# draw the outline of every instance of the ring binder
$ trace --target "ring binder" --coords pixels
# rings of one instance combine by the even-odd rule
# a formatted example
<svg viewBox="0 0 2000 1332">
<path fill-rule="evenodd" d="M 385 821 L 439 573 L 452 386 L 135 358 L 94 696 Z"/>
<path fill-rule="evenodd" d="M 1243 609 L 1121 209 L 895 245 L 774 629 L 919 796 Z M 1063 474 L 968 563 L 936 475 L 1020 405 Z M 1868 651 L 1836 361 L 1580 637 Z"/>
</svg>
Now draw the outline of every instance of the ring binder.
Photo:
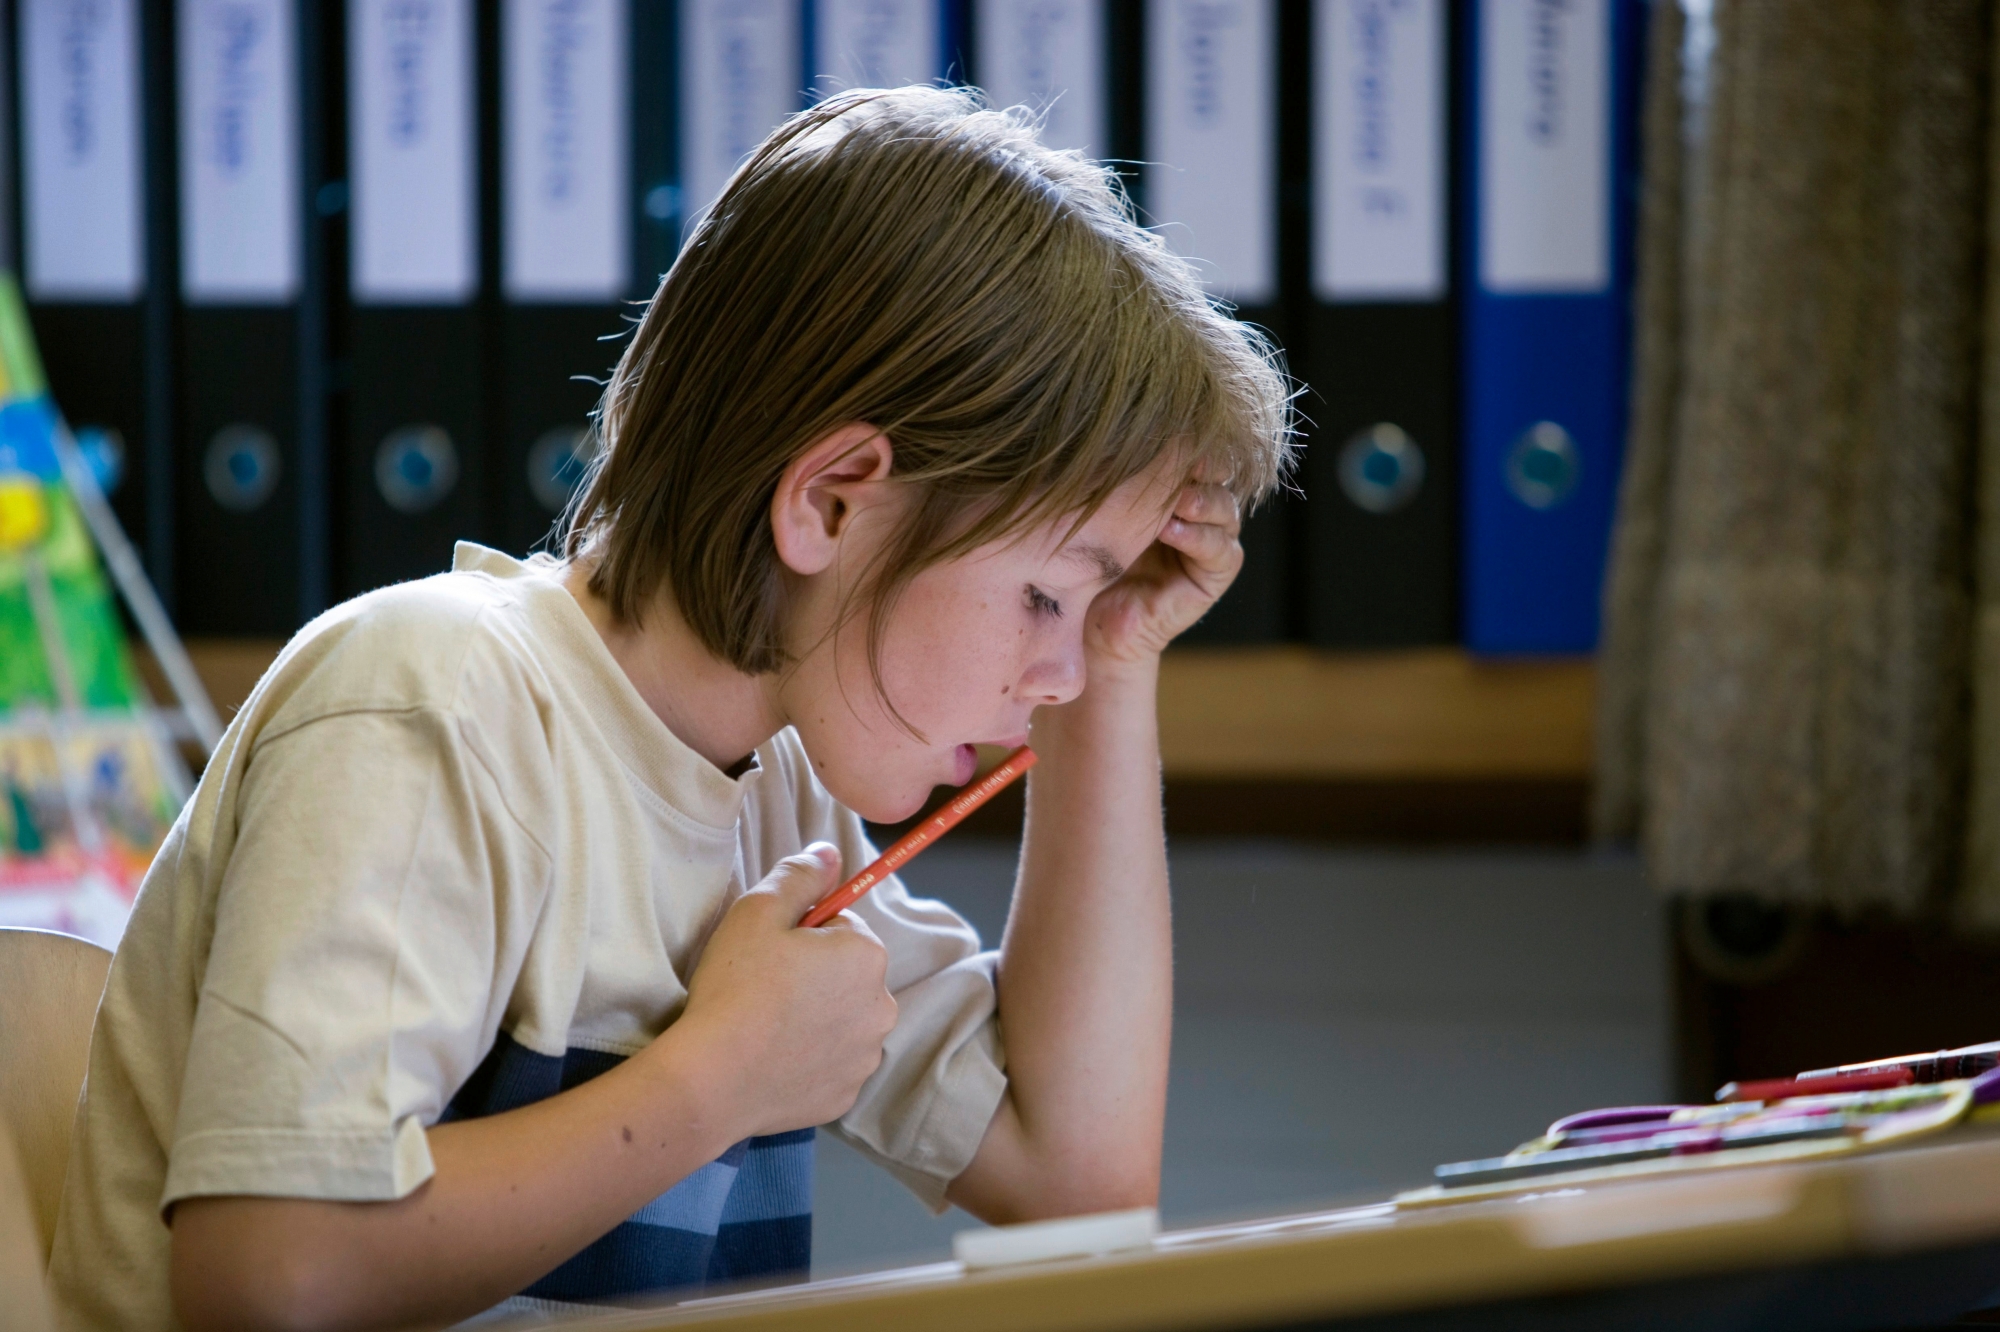
<svg viewBox="0 0 2000 1332">
<path fill-rule="evenodd" d="M 1298 365 L 1310 388 L 1302 407 L 1311 436 L 1303 467 L 1306 500 L 1296 509 L 1304 524 L 1305 624 L 1309 640 L 1324 647 L 1375 648 L 1450 642 L 1455 638 L 1457 425 L 1453 412 L 1457 369 L 1450 295 L 1447 206 L 1450 7 L 1443 0 L 1317 0 L 1312 10 L 1312 271 L 1306 334 Z"/>
<path fill-rule="evenodd" d="M 1464 635 L 1468 648 L 1485 653 L 1585 653 L 1597 644 L 1600 593 L 1625 428 L 1637 83 L 1643 0 L 1573 0 L 1560 8 L 1521 0 L 1479 0 L 1469 77 L 1468 260 L 1474 274 L 1464 301 L 1463 375 L 1466 489 L 1463 523 Z"/>
<path fill-rule="evenodd" d="M 548 539 L 582 472 L 599 388 L 619 350 L 607 341 L 622 331 L 620 301 L 631 292 L 635 229 L 645 230 L 643 182 L 664 173 L 657 162 L 642 167 L 634 148 L 631 90 L 672 70 L 671 53 L 656 44 L 669 33 L 664 23 L 645 29 L 651 45 L 641 48 L 626 0 L 507 0 L 501 37 L 502 177 L 500 190 L 502 271 L 499 390 L 503 460 L 500 530 L 507 547 L 521 553 Z M 671 99 L 659 99 L 658 108 L 671 114 Z"/>
<path fill-rule="evenodd" d="M 448 569 L 453 541 L 482 532 L 484 334 L 476 300 L 480 291 L 476 85 L 478 8 L 468 0 L 437 0 L 415 7 L 394 0 L 350 0 L 347 10 L 351 286 L 347 313 L 351 366 L 346 447 L 340 482 L 345 531 L 337 565 L 342 596 Z"/>
<path fill-rule="evenodd" d="M 996 107 L 1027 106 L 1041 116 L 1041 139 L 1052 146 L 1075 149 L 1095 158 L 1109 155 L 1106 52 L 1107 18 L 1104 0 L 1077 0 L 1054 5 L 1042 0 L 977 0 L 974 12 L 976 80 Z"/>
<path fill-rule="evenodd" d="M 22 277 L 45 368 L 55 392 L 76 420 L 78 440 L 93 439 L 120 464 L 99 479 L 123 525 L 147 541 L 147 471 L 137 451 L 147 439 L 144 295 L 147 284 L 139 15 L 136 0 L 102 0 L 90 5 L 25 4 L 16 9 L 21 160 Z"/>
<path fill-rule="evenodd" d="M 1274 0 L 1216 4 L 1192 0 L 1154 0 L 1145 7 L 1145 123 L 1143 211 L 1175 250 L 1195 259 L 1213 296 L 1236 304 L 1238 318 L 1279 332 L 1278 215 L 1278 7 Z M 1245 522 L 1242 538 L 1246 561 L 1233 587 L 1181 641 L 1192 643 L 1235 643 L 1281 640 L 1290 632 L 1291 506 L 1280 496 Z"/>
<path fill-rule="evenodd" d="M 295 6 L 285 0 L 183 0 L 176 6 L 181 244 L 180 468 L 176 486 L 179 616 L 182 629 L 192 633 L 285 635 L 299 623 L 302 556 L 297 468 L 291 463 L 299 434 L 297 302 L 304 284 Z M 210 487 L 212 470 L 224 484 Z"/>
</svg>

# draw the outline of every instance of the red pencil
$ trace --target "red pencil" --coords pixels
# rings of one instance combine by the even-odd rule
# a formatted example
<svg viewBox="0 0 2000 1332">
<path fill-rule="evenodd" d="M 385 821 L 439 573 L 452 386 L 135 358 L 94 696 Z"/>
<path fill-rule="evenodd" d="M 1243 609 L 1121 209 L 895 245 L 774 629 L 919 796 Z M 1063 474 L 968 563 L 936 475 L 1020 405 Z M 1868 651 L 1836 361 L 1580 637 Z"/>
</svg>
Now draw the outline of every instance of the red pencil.
<svg viewBox="0 0 2000 1332">
<path fill-rule="evenodd" d="M 890 849 L 861 872 L 812 907 L 800 922 L 802 927 L 819 927 L 861 898 L 868 891 L 1034 765 L 1038 758 L 1030 748 L 1022 746 L 984 777 L 965 787 L 937 812 L 895 842 Z"/>
<path fill-rule="evenodd" d="M 1894 1089 L 1915 1083 L 1915 1076 L 1908 1068 L 1893 1067 L 1879 1070 L 1806 1076 L 1795 1078 L 1727 1083 L 1716 1092 L 1717 1102 L 1762 1101 L 1827 1094 Z"/>
</svg>

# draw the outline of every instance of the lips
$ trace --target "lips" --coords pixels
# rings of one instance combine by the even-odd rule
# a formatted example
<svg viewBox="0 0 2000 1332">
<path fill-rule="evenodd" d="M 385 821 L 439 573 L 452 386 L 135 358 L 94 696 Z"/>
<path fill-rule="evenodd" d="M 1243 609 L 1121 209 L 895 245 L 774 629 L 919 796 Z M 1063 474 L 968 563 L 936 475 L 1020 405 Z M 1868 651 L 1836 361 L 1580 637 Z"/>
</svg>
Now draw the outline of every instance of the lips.
<svg viewBox="0 0 2000 1332">
<path fill-rule="evenodd" d="M 953 784 L 961 786 L 971 781 L 977 770 L 978 756 L 976 746 L 969 744 L 963 744 L 956 747 L 953 754 L 954 764 L 954 773 Z"/>
</svg>

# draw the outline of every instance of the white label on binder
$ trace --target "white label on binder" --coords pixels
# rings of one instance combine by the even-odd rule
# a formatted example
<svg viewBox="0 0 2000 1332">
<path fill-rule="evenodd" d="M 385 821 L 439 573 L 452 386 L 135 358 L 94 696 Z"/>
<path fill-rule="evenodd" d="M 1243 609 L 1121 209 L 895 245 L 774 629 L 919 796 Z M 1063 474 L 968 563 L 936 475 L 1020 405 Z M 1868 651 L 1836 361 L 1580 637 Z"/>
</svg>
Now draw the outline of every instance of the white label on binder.
<svg viewBox="0 0 2000 1332">
<path fill-rule="evenodd" d="M 738 166 L 776 125 L 799 107 L 801 90 L 799 8 L 794 0 L 682 0 L 680 38 L 681 211 L 685 230 L 711 205 Z"/>
<path fill-rule="evenodd" d="M 1496 293 L 1590 293 L 1605 290 L 1610 280 L 1609 0 L 1482 0 L 1479 15 L 1480 216 L 1478 255 L 1481 285 Z"/>
<path fill-rule="evenodd" d="M 942 75 L 938 0 L 817 0 L 815 61 L 820 93 L 852 87 L 892 87 L 934 81 Z"/>
<path fill-rule="evenodd" d="M 1095 157 L 1106 151 L 1104 53 L 1105 18 L 1102 0 L 980 0 L 976 11 L 978 79 L 996 107 L 1025 105 L 1043 116 L 1042 140 L 1054 147 L 1077 149 Z"/>
<path fill-rule="evenodd" d="M 625 294 L 629 271 L 626 0 L 508 0 L 505 12 L 503 281 L 509 300 L 607 302 Z"/>
<path fill-rule="evenodd" d="M 1263 304 L 1275 297 L 1275 106 L 1273 0 L 1153 0 L 1147 9 L 1147 127 L 1146 208 L 1172 249 L 1196 259 L 1210 292 L 1244 304 Z"/>
<path fill-rule="evenodd" d="M 1442 298 L 1447 286 L 1445 186 L 1446 83 L 1443 0 L 1318 0 L 1314 17 L 1314 288 L 1327 301 L 1422 301 Z"/>
<path fill-rule="evenodd" d="M 349 121 L 353 297 L 364 303 L 453 304 L 471 299 L 478 285 L 472 22 L 471 0 L 354 0 L 349 6 Z"/>
<path fill-rule="evenodd" d="M 178 53 L 183 295 L 190 303 L 281 304 L 294 299 L 300 284 L 301 221 L 294 18 L 291 0 L 180 0 Z"/>
<path fill-rule="evenodd" d="M 25 203 L 25 279 L 29 294 L 43 300 L 130 301 L 144 288 L 143 228 L 136 17 L 134 0 L 28 0 L 21 10 Z"/>
</svg>

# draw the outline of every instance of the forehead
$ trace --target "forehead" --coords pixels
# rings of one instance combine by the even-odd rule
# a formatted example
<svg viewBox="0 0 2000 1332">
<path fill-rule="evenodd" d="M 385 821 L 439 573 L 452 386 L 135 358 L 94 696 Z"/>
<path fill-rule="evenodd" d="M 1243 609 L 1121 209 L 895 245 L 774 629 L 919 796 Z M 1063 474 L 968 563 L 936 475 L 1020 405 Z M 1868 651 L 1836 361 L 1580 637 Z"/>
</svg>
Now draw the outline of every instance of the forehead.
<svg viewBox="0 0 2000 1332">
<path fill-rule="evenodd" d="M 1053 559 L 1075 566 L 1087 574 L 1110 582 L 1123 575 L 1125 568 L 1156 540 L 1179 488 L 1157 475 L 1142 474 L 1119 488 L 1084 524 L 1072 531 L 1068 523 L 1055 524 L 1047 547 Z"/>
<path fill-rule="evenodd" d="M 1088 577 L 1109 579 L 1120 574 L 1156 540 L 1185 479 L 1182 469 L 1157 464 L 1123 483 L 1079 526 L 1075 514 L 1045 520 L 997 539 L 972 557 L 976 559 L 1002 559 L 1064 566 L 1064 572 L 1079 572 Z"/>
</svg>

